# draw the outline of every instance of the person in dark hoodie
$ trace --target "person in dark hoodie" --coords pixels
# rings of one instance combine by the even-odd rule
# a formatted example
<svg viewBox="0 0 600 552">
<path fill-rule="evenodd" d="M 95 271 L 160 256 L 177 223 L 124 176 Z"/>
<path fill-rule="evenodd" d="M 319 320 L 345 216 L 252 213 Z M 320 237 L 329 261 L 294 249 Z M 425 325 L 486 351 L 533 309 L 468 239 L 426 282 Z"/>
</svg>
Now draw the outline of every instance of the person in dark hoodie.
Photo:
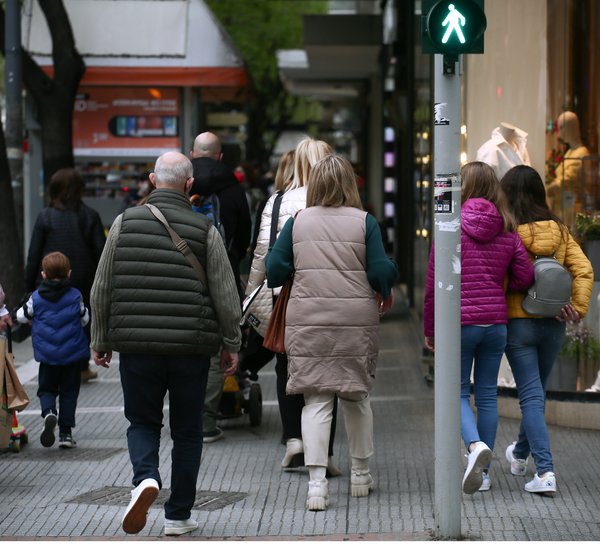
<svg viewBox="0 0 600 552">
<path fill-rule="evenodd" d="M 77 445 L 72 436 L 72 429 L 75 425 L 75 414 L 81 381 L 80 374 L 83 365 L 87 366 L 89 354 L 89 342 L 83 329 L 89 322 L 89 312 L 83 301 L 82 294 L 70 284 L 71 267 L 69 260 L 65 255 L 59 252 L 51 252 L 42 259 L 42 281 L 39 287 L 17 313 L 17 320 L 22 323 L 30 322 L 32 326 L 32 342 L 35 360 L 39 362 L 38 391 L 44 423 L 40 440 L 43 447 L 51 447 L 55 441 L 55 426 L 59 424 L 59 448 L 72 448 Z M 57 396 L 59 401 L 59 412 L 56 408 Z"/>
<path fill-rule="evenodd" d="M 210 132 L 204 132 L 196 137 L 190 156 L 192 160 L 194 180 L 189 196 L 197 194 L 204 197 L 215 193 L 218 197 L 220 205 L 220 218 L 224 228 L 229 259 L 232 266 L 240 294 L 240 299 L 244 298 L 240 280 L 240 263 L 245 257 L 250 244 L 252 227 L 250 211 L 244 188 L 237 179 L 232 169 L 222 161 L 223 154 L 219 137 Z"/>
<path fill-rule="evenodd" d="M 220 219 L 225 231 L 226 247 L 240 296 L 240 305 L 244 294 L 240 279 L 240 263 L 244 258 L 250 244 L 252 226 L 249 206 L 244 189 L 235 176 L 233 170 L 222 162 L 222 151 L 220 139 L 212 132 L 204 132 L 196 137 L 190 156 L 193 168 L 194 181 L 188 196 L 198 195 L 203 196 L 214 194 L 218 195 L 220 206 Z M 211 358 L 204 405 L 203 422 L 203 443 L 211 443 L 224 437 L 222 429 L 217 426 L 219 415 L 219 408 L 223 391 L 224 379 L 223 371 L 220 366 L 220 354 Z"/>
</svg>

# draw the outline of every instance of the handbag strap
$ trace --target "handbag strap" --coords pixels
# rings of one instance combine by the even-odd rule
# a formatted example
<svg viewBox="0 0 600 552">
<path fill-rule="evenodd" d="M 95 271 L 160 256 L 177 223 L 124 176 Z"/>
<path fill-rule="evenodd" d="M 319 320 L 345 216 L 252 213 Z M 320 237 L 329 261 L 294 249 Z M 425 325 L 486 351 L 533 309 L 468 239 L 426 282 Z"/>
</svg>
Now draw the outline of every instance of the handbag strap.
<svg viewBox="0 0 600 552">
<path fill-rule="evenodd" d="M 147 203 L 145 205 L 160 222 L 161 222 L 168 232 L 171 239 L 176 248 L 184 255 L 198 276 L 204 287 L 208 289 L 206 273 L 203 267 L 185 240 L 184 240 L 173 230 L 160 210 L 154 205 Z"/>
<path fill-rule="evenodd" d="M 280 208 L 281 203 L 284 192 L 279 191 L 274 201 L 271 220 L 270 237 L 269 245 L 269 249 L 271 249 L 276 241 L 278 221 Z"/>
</svg>

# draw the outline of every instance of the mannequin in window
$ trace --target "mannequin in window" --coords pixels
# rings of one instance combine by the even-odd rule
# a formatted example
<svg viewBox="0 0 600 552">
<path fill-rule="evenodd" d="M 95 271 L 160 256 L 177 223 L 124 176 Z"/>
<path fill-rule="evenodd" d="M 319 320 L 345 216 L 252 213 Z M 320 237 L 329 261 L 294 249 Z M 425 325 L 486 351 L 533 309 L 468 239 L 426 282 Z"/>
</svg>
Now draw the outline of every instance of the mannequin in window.
<svg viewBox="0 0 600 552">
<path fill-rule="evenodd" d="M 590 155 L 589 150 L 582 142 L 578 117 L 575 113 L 567 111 L 560 114 L 557 120 L 558 136 L 560 141 L 568 145 L 563 159 L 556 169 L 556 178 L 546 186 L 546 190 L 549 206 L 568 226 L 573 222 L 576 208 L 576 198 L 582 196 L 582 158 Z"/>
<path fill-rule="evenodd" d="M 502 121 L 499 126 L 492 131 L 491 138 L 480 147 L 477 152 L 476 160 L 484 162 L 492 167 L 499 181 L 509 169 L 518 165 L 530 165 L 530 158 L 526 147 L 527 137 L 527 133 L 513 125 Z"/>
</svg>

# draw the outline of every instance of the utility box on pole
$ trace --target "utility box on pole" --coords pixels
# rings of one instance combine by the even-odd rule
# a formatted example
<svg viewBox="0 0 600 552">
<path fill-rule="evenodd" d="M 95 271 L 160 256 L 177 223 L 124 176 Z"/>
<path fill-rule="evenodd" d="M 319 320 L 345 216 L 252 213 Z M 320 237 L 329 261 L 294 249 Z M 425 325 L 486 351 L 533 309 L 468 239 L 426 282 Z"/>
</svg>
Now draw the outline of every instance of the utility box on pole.
<svg viewBox="0 0 600 552">
<path fill-rule="evenodd" d="M 422 41 L 423 53 L 436 53 L 434 61 L 434 190 L 433 196 L 435 273 L 434 278 L 435 325 L 434 426 L 434 513 L 437 533 L 438 538 L 457 539 L 461 536 L 461 523 L 462 481 L 460 380 L 461 376 L 461 207 L 460 155 L 461 135 L 461 95 L 459 53 L 483 53 L 483 34 L 486 27 L 483 0 L 422 0 Z"/>
</svg>

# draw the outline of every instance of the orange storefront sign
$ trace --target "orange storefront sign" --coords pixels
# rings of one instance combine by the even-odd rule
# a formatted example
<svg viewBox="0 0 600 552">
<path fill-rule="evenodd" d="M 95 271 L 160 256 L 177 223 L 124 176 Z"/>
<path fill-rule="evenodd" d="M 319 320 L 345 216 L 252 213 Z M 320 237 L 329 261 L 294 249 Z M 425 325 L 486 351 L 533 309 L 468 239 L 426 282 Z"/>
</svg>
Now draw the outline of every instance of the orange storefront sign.
<svg viewBox="0 0 600 552">
<path fill-rule="evenodd" d="M 118 156 L 123 157 L 155 157 L 166 151 L 180 150 L 179 126 L 180 122 L 180 96 L 178 88 L 128 87 L 89 87 L 80 87 L 74 106 L 73 133 L 74 154 L 78 157 Z"/>
</svg>

